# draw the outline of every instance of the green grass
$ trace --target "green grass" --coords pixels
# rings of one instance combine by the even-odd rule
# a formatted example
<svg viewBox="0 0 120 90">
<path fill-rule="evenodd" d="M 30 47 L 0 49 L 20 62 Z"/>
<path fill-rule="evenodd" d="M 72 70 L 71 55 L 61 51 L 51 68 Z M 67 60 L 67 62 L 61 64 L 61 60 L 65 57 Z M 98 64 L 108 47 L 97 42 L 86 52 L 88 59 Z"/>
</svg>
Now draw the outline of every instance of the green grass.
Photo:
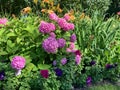
<svg viewBox="0 0 120 90">
<path fill-rule="evenodd" d="M 120 90 L 120 86 L 109 84 L 102 84 L 104 85 L 99 85 L 93 86 L 85 90 Z"/>
</svg>

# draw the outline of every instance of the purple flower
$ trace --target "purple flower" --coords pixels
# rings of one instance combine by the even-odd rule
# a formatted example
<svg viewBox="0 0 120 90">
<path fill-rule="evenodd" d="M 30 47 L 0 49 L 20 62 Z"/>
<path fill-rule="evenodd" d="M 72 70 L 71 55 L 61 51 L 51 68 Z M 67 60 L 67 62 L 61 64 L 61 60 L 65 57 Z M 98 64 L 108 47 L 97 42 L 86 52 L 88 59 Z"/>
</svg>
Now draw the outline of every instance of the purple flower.
<svg viewBox="0 0 120 90">
<path fill-rule="evenodd" d="M 4 80 L 5 76 L 5 72 L 4 71 L 0 71 L 0 80 Z"/>
<path fill-rule="evenodd" d="M 76 40 L 76 34 L 72 34 L 70 38 L 70 42 L 75 42 Z"/>
<path fill-rule="evenodd" d="M 86 82 L 87 85 L 89 86 L 91 84 L 92 78 L 91 77 L 87 77 Z"/>
<path fill-rule="evenodd" d="M 106 64 L 105 68 L 106 66 L 106 69 L 110 69 L 114 67 L 114 65 L 110 64 Z"/>
<path fill-rule="evenodd" d="M 11 64 L 12 68 L 17 69 L 15 70 L 20 70 L 25 67 L 26 60 L 24 59 L 26 58 L 24 58 L 20 56 L 16 56 L 12 59 Z"/>
<path fill-rule="evenodd" d="M 55 30 L 55 25 L 53 23 L 49 23 L 44 21 L 41 21 L 39 28 L 39 31 L 44 34 L 49 33 L 50 33 L 50 32 Z"/>
<path fill-rule="evenodd" d="M 52 33 L 49 33 L 50 37 L 51 37 L 55 38 L 56 36 L 54 32 L 50 32 Z"/>
<path fill-rule="evenodd" d="M 47 79 L 49 75 L 49 74 L 48 70 L 40 70 L 40 74 L 43 75 L 41 76 Z"/>
<path fill-rule="evenodd" d="M 96 61 L 92 60 L 90 63 L 91 66 L 96 64 Z"/>
<path fill-rule="evenodd" d="M 60 27 L 60 28 L 64 28 L 66 26 L 67 22 L 64 18 L 59 18 L 57 22 Z"/>
<path fill-rule="evenodd" d="M 67 59 L 65 58 L 64 57 L 61 61 L 61 64 L 64 65 L 67 63 Z"/>
<path fill-rule="evenodd" d="M 75 57 L 75 62 L 78 66 L 80 64 L 81 60 L 81 56 L 77 55 Z"/>
<path fill-rule="evenodd" d="M 49 19 L 56 21 L 58 20 L 58 16 L 54 13 L 49 13 Z"/>
<path fill-rule="evenodd" d="M 54 70 L 57 76 L 62 76 L 63 72 L 61 69 L 57 68 Z"/>
<path fill-rule="evenodd" d="M 58 44 L 59 48 L 63 48 L 66 44 L 66 43 L 65 39 L 61 38 L 60 38 L 56 41 L 58 41 Z"/>
<path fill-rule="evenodd" d="M 53 66 L 56 66 L 57 63 L 55 59 L 53 62 Z"/>
<path fill-rule="evenodd" d="M 52 37 L 49 37 L 43 41 L 42 46 L 46 52 L 51 53 L 56 53 L 58 48 L 58 43 L 56 39 Z"/>
</svg>

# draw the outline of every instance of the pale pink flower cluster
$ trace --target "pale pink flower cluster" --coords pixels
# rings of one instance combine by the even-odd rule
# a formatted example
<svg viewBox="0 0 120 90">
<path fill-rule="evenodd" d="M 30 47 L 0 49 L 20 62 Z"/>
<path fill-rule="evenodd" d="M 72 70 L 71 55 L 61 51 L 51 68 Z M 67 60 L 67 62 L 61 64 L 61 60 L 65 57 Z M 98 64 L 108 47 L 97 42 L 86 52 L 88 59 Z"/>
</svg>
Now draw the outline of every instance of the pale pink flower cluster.
<svg viewBox="0 0 120 90">
<path fill-rule="evenodd" d="M 0 24 L 5 25 L 6 25 L 7 21 L 8 22 L 7 18 L 0 18 Z"/>
<path fill-rule="evenodd" d="M 65 20 L 68 21 L 70 20 L 70 18 L 69 14 L 65 14 L 64 17 Z"/>
</svg>

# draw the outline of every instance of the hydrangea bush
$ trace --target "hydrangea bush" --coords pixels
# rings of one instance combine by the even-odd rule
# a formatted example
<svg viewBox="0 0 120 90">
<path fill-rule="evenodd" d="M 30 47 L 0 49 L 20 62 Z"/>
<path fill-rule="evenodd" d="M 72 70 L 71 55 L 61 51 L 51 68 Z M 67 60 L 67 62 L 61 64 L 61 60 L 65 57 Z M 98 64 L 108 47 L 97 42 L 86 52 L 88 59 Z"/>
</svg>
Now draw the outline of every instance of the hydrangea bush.
<svg viewBox="0 0 120 90">
<path fill-rule="evenodd" d="M 1 51 L 0 56 L 0 88 L 4 90 L 17 90 L 15 89 L 24 90 L 54 90 L 52 89 L 59 90 L 69 90 L 82 87 L 89 86 L 93 83 L 100 82 L 98 81 L 108 80 L 115 81 L 119 78 L 120 72 L 119 60 L 120 56 L 119 37 L 120 35 L 118 31 L 120 27 L 118 23 L 120 22 L 114 18 L 112 18 L 107 21 L 98 20 L 98 18 L 90 17 L 89 18 L 85 16 L 81 18 L 82 17 L 76 17 L 75 21 L 71 21 L 70 17 L 66 14 L 61 17 L 55 13 L 51 12 L 43 18 L 36 16 L 31 15 L 23 16 L 19 19 L 17 18 L 7 21 L 4 26 L 0 28 L 0 47 L 2 47 L 0 50 Z"/>
</svg>

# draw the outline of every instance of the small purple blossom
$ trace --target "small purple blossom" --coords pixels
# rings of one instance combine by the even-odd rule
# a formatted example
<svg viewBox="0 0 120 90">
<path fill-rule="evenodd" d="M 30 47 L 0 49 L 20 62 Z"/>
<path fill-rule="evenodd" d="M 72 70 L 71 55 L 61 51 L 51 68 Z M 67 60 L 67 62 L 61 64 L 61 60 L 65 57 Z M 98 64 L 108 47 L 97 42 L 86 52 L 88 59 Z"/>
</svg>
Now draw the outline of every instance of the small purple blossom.
<svg viewBox="0 0 120 90">
<path fill-rule="evenodd" d="M 56 39 L 52 37 L 49 37 L 43 41 L 42 46 L 46 52 L 51 53 L 56 53 L 58 48 L 58 43 Z"/>
<path fill-rule="evenodd" d="M 58 44 L 59 48 L 63 48 L 66 44 L 66 40 L 62 38 L 60 38 L 56 41 L 58 41 Z"/>
<path fill-rule="evenodd" d="M 72 34 L 70 37 L 70 42 L 75 42 L 76 40 L 76 34 Z"/>
<path fill-rule="evenodd" d="M 92 78 L 91 77 L 87 77 L 86 82 L 87 85 L 89 86 L 91 84 Z"/>
<path fill-rule="evenodd" d="M 63 72 L 61 69 L 57 68 L 54 70 L 56 74 L 56 76 L 62 76 Z"/>
<path fill-rule="evenodd" d="M 0 71 L 0 80 L 4 80 L 5 76 L 5 72 L 4 71 Z"/>
<path fill-rule="evenodd" d="M 57 65 L 57 61 L 55 59 L 53 62 L 53 66 L 56 66 Z"/>
<path fill-rule="evenodd" d="M 92 60 L 90 63 L 91 66 L 96 64 L 96 61 Z"/>
<path fill-rule="evenodd" d="M 114 65 L 110 64 L 106 64 L 105 68 L 106 66 L 106 69 L 110 69 L 114 67 Z"/>
<path fill-rule="evenodd" d="M 65 58 L 64 57 L 61 61 L 61 64 L 64 65 L 67 63 L 67 59 Z"/>
</svg>

